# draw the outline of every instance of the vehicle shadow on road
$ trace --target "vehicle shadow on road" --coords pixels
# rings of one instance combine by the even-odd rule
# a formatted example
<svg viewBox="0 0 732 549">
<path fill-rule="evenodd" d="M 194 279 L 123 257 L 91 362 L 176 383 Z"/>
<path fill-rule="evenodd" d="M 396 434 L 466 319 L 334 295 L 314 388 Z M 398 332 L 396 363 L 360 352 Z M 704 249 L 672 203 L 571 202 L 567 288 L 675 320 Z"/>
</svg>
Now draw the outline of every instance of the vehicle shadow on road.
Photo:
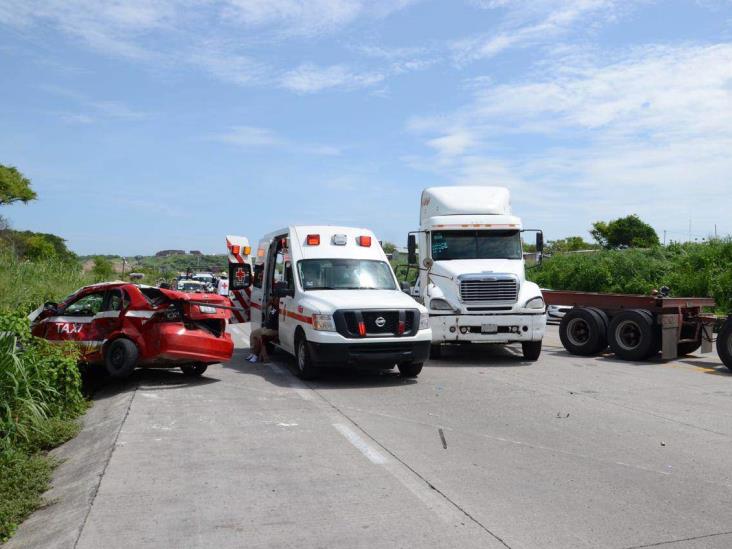
<svg viewBox="0 0 732 549">
<path fill-rule="evenodd" d="M 126 392 L 137 390 L 141 391 L 150 390 L 173 389 L 207 385 L 221 381 L 208 372 L 199 377 L 184 375 L 178 368 L 165 369 L 137 368 L 132 375 L 125 379 L 116 379 L 107 375 L 102 367 L 87 367 L 82 370 L 82 382 L 84 395 L 93 400 L 102 400 Z"/>
<path fill-rule="evenodd" d="M 418 379 L 401 377 L 397 369 L 383 371 L 375 370 L 363 370 L 348 368 L 323 368 L 318 378 L 304 383 L 314 389 L 339 389 L 400 386 L 418 383 Z M 297 382 L 295 359 L 282 351 L 275 351 L 272 355 L 272 363 L 249 363 L 244 359 L 249 354 L 248 349 L 236 349 L 232 360 L 222 366 L 241 374 L 258 376 L 279 387 L 291 387 Z"/>
<path fill-rule="evenodd" d="M 537 363 L 524 359 L 520 346 L 513 346 L 482 344 L 472 344 L 468 345 L 444 345 L 442 349 L 442 357 L 429 360 L 425 363 L 425 367 L 513 367 L 521 367 L 530 366 Z"/>
</svg>

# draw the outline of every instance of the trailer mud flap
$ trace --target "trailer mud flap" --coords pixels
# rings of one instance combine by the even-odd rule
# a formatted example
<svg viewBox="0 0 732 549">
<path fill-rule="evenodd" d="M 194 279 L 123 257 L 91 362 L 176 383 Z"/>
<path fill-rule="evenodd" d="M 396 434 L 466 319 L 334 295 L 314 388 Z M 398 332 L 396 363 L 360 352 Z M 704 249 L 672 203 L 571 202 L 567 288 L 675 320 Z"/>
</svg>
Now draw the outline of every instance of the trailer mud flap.
<svg viewBox="0 0 732 549">
<path fill-rule="evenodd" d="M 662 359 L 676 359 L 678 356 L 678 344 L 680 329 L 680 318 L 678 314 L 660 314 L 662 330 Z"/>
</svg>

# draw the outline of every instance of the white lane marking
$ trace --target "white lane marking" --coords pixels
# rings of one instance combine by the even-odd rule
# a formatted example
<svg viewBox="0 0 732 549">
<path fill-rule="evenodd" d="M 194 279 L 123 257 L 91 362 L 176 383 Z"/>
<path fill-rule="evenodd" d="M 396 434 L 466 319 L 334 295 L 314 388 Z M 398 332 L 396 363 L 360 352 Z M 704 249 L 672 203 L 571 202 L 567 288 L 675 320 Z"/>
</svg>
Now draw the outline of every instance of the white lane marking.
<svg viewBox="0 0 732 549">
<path fill-rule="evenodd" d="M 287 381 L 289 385 L 303 400 L 310 401 L 314 401 L 314 394 L 311 389 L 310 389 L 298 379 L 290 375 L 289 372 L 279 365 L 274 363 L 269 363 L 270 368 L 276 375 L 287 375 L 288 377 Z"/>
<path fill-rule="evenodd" d="M 387 461 L 385 457 L 378 451 L 370 445 L 356 433 L 356 432 L 346 425 L 341 423 L 337 423 L 332 425 L 356 448 L 367 458 L 373 463 L 379 465 L 384 465 Z"/>
</svg>

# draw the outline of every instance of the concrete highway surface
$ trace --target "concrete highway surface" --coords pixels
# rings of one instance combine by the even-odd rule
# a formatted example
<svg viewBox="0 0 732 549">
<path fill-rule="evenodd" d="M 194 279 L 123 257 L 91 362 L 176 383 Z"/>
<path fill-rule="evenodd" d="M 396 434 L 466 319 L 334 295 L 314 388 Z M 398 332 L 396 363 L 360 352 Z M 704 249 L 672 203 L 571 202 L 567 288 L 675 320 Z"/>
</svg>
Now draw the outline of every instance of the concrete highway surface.
<svg viewBox="0 0 732 549">
<path fill-rule="evenodd" d="M 232 362 L 210 368 L 203 378 L 191 381 L 175 371 L 141 371 L 106 399 L 123 398 L 109 414 L 119 416 L 119 427 L 111 435 L 92 488 L 81 490 L 89 505 L 75 516 L 63 514 L 73 532 L 33 538 L 33 528 L 53 528 L 54 503 L 45 510 L 48 518 L 28 520 L 10 546 L 125 547 L 377 548 L 407 547 L 558 548 L 591 547 L 732 548 L 732 378 L 713 353 L 670 362 L 622 362 L 608 356 L 590 358 L 571 356 L 560 347 L 555 327 L 550 327 L 541 359 L 535 363 L 524 362 L 518 349 L 468 347 L 447 351 L 441 360 L 429 362 L 417 380 L 402 379 L 397 373 L 329 372 L 315 382 L 300 382 L 291 372 L 293 361 L 280 352 L 271 364 L 247 364 L 248 325 L 231 327 L 238 348 Z"/>
</svg>

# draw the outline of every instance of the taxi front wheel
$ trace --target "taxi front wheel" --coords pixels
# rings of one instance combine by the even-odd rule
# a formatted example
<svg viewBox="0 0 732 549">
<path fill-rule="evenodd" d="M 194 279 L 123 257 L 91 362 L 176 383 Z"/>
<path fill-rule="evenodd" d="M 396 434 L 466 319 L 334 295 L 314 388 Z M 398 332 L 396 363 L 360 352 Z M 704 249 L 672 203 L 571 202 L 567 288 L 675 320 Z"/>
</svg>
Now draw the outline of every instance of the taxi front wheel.
<svg viewBox="0 0 732 549">
<path fill-rule="evenodd" d="M 122 338 L 113 341 L 106 347 L 104 358 L 105 367 L 108 373 L 111 377 L 120 379 L 128 377 L 132 373 L 136 366 L 139 353 L 135 344 L 131 341 L 127 339 Z"/>
</svg>

